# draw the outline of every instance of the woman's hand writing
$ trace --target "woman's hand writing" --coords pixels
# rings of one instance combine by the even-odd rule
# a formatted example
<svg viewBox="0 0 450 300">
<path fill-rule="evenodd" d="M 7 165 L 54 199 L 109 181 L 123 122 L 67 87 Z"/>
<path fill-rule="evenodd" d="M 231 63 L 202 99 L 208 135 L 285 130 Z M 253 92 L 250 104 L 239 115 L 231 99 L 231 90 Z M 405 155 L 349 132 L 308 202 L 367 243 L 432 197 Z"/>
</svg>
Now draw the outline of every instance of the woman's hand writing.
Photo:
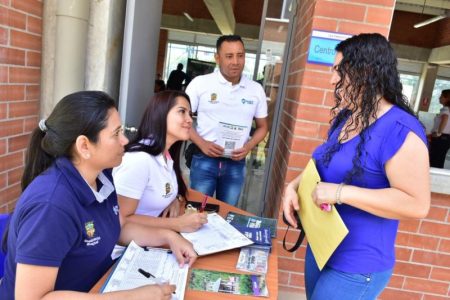
<svg viewBox="0 0 450 300">
<path fill-rule="evenodd" d="M 197 230 L 202 226 L 208 222 L 206 213 L 187 213 L 177 217 L 177 227 L 178 225 L 177 231 L 180 232 L 193 232 Z"/>
</svg>

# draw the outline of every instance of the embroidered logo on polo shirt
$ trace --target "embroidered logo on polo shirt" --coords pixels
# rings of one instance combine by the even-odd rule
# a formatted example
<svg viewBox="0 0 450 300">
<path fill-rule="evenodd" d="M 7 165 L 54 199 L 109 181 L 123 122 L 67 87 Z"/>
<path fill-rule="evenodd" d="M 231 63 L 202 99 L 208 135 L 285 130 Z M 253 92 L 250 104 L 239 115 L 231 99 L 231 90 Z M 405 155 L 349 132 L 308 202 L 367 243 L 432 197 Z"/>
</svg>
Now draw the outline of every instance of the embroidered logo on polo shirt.
<svg viewBox="0 0 450 300">
<path fill-rule="evenodd" d="M 216 104 L 218 103 L 217 98 L 217 94 L 215 93 L 211 93 L 210 100 L 208 102 L 212 104 Z"/>
<path fill-rule="evenodd" d="M 86 244 L 86 246 L 94 246 L 98 244 L 101 239 L 101 237 L 94 237 L 95 233 L 96 229 L 95 231 L 94 221 L 89 221 L 85 223 L 85 228 L 86 234 L 89 239 L 85 239 L 84 241 Z"/>
<path fill-rule="evenodd" d="M 86 233 L 89 238 L 92 238 L 94 236 L 95 232 L 94 222 L 92 221 L 90 221 L 85 223 L 85 227 Z"/>
<path fill-rule="evenodd" d="M 168 182 L 166 183 L 165 184 L 165 195 L 162 196 L 165 198 L 166 198 L 170 196 L 172 189 L 172 187 L 170 183 Z"/>
<path fill-rule="evenodd" d="M 254 104 L 254 101 L 252 100 L 248 100 L 244 98 L 241 99 L 242 104 L 250 104 L 250 105 Z"/>
</svg>

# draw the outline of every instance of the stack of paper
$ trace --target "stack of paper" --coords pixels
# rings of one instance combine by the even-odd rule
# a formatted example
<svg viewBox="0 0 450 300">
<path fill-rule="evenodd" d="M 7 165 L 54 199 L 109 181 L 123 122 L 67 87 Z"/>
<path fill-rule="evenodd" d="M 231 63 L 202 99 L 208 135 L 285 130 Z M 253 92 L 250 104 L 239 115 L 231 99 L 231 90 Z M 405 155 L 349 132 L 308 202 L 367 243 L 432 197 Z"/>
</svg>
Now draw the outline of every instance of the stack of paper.
<svg viewBox="0 0 450 300">
<path fill-rule="evenodd" d="M 219 215 L 216 213 L 208 214 L 208 223 L 203 225 L 199 230 L 189 233 L 181 233 L 181 235 L 192 243 L 194 248 L 198 255 L 206 255 L 249 245 L 253 243 L 252 241 L 227 222 Z"/>
<path fill-rule="evenodd" d="M 114 270 L 101 290 L 103 293 L 115 291 L 131 289 L 150 284 L 157 284 L 163 282 L 167 282 L 176 285 L 176 298 L 172 296 L 172 299 L 183 300 L 187 280 L 188 268 L 187 264 L 181 269 L 174 256 L 170 250 L 154 248 L 142 248 L 132 241 L 127 248 Z M 148 279 L 143 273 L 146 274 L 151 274 Z"/>
</svg>

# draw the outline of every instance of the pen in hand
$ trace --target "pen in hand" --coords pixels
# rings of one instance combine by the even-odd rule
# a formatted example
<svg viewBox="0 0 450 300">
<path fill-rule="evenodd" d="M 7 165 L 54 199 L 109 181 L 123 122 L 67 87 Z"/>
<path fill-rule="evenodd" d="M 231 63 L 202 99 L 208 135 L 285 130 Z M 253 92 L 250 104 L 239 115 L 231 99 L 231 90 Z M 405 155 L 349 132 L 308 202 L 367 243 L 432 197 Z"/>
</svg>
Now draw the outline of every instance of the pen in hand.
<svg viewBox="0 0 450 300">
<path fill-rule="evenodd" d="M 199 211 L 200 212 L 202 213 L 202 211 L 203 213 L 206 207 L 206 205 L 208 198 L 208 197 L 206 194 L 205 196 L 202 203 L 200 208 Z"/>
</svg>

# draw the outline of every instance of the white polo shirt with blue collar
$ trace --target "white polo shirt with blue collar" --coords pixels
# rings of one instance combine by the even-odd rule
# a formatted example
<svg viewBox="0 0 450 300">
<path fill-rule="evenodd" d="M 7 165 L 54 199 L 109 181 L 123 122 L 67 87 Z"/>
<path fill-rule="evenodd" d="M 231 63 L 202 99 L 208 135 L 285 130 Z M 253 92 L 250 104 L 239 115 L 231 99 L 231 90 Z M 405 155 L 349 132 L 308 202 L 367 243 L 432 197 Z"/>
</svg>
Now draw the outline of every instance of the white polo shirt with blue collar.
<svg viewBox="0 0 450 300">
<path fill-rule="evenodd" d="M 186 93 L 190 96 L 191 107 L 193 112 L 197 112 L 197 132 L 203 139 L 213 142 L 217 140 L 218 127 L 220 122 L 233 124 L 246 127 L 244 136 L 249 136 L 253 118 L 263 118 L 267 117 L 267 104 L 265 92 L 259 83 L 249 79 L 242 75 L 239 83 L 235 85 L 225 79 L 219 70 L 212 73 L 195 77 L 186 88 Z"/>
<path fill-rule="evenodd" d="M 112 251 L 120 235 L 120 224 L 119 220 L 117 198 L 112 181 L 111 170 L 106 170 L 98 176 L 97 181 L 98 191 L 93 191 L 75 168 L 68 158 L 63 157 L 57 159 L 51 167 L 34 179 L 22 194 L 13 213 L 9 229 L 7 256 L 5 264 L 5 275 L 0 284 L 0 291 L 1 299 L 14 299 L 15 276 L 17 263 L 40 266 L 59 267 L 54 290 L 89 291 L 94 284 L 100 279 L 113 263 L 111 256 Z"/>
</svg>

